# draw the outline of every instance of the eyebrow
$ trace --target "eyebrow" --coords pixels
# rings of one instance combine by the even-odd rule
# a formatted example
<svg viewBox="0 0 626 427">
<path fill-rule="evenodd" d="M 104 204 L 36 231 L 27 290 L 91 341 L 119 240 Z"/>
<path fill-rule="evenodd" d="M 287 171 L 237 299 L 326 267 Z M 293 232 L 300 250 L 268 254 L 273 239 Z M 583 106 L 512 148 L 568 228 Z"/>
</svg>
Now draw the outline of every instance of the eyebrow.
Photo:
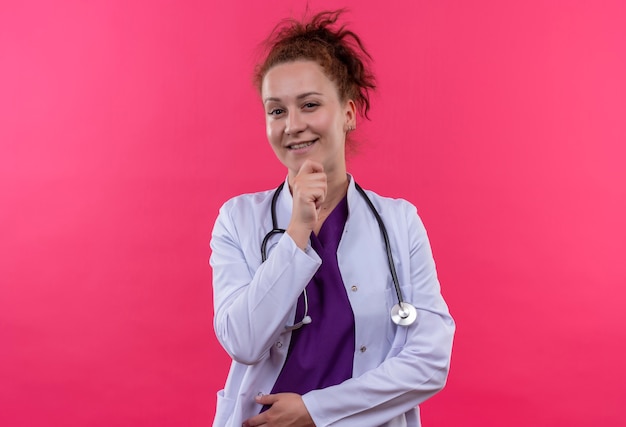
<svg viewBox="0 0 626 427">
<path fill-rule="evenodd" d="M 313 95 L 324 96 L 320 93 L 316 92 L 307 92 L 296 96 L 297 101 L 298 100 L 299 100 L 307 97 Z M 269 97 L 264 100 L 264 104 L 265 103 L 272 101 L 276 102 L 280 102 L 281 100 L 280 98 L 270 97 Z"/>
</svg>

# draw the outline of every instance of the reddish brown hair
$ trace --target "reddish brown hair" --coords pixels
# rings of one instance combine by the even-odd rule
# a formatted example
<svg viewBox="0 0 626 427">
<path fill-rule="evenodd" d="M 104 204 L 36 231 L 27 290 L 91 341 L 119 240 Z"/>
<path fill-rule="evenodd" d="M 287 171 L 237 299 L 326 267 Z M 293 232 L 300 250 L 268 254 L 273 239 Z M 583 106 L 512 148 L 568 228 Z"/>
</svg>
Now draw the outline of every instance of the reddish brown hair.
<svg viewBox="0 0 626 427">
<path fill-rule="evenodd" d="M 268 70 L 276 65 L 297 60 L 311 60 L 317 62 L 337 87 L 341 102 L 350 99 L 354 101 L 359 112 L 366 118 L 370 108 L 369 91 L 375 89 L 375 78 L 366 65 L 371 58 L 357 35 L 343 26 L 336 28 L 335 24 L 340 16 L 345 10 L 341 10 L 321 12 L 313 16 L 310 20 L 301 22 L 294 19 L 287 19 L 279 23 L 265 43 L 266 53 L 265 59 L 256 68 L 254 76 L 254 84 L 260 91 L 263 79 Z"/>
</svg>

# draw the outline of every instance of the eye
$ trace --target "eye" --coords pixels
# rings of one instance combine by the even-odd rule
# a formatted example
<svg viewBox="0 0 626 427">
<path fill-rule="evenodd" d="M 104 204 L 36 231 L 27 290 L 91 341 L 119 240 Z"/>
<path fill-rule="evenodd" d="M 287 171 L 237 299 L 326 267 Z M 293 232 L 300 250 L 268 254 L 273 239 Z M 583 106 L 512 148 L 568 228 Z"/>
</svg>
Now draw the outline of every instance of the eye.
<svg viewBox="0 0 626 427">
<path fill-rule="evenodd" d="M 285 111 L 284 110 L 279 108 L 276 108 L 272 109 L 266 114 L 276 116 L 281 114 Z"/>
<path fill-rule="evenodd" d="M 312 109 L 318 106 L 320 104 L 313 102 L 308 102 L 303 105 L 304 110 L 305 109 Z"/>
</svg>

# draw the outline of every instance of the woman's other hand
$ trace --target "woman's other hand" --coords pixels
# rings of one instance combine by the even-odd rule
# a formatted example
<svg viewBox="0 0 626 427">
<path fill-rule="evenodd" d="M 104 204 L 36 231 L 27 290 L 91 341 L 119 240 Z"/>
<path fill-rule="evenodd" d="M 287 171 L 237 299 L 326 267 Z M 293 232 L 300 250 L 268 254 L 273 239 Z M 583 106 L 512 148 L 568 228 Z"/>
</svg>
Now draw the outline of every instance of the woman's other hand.
<svg viewBox="0 0 626 427">
<path fill-rule="evenodd" d="M 250 418 L 243 423 L 243 427 L 265 426 L 268 427 L 316 427 L 300 395 L 293 393 L 279 393 L 275 394 L 264 395 L 256 397 L 256 402 L 263 405 L 270 405 L 269 409 L 260 414 Z"/>
</svg>

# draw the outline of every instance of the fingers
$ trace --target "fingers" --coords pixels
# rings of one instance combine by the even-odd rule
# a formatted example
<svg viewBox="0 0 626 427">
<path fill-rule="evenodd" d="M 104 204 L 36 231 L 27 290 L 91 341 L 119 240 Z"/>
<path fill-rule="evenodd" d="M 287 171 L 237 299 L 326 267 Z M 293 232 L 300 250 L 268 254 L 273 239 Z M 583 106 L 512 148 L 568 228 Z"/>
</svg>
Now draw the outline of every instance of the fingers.
<svg viewBox="0 0 626 427">
<path fill-rule="evenodd" d="M 299 170 L 298 175 L 303 174 L 316 173 L 325 171 L 324 170 L 323 166 L 321 163 L 308 159 L 304 161 Z"/>
<path fill-rule="evenodd" d="M 326 175 L 322 164 L 311 160 L 306 160 L 302 165 L 292 184 L 292 191 L 300 196 L 305 196 L 309 202 L 311 197 L 322 202 L 325 197 L 327 185 Z"/>
<path fill-rule="evenodd" d="M 292 217 L 287 232 L 301 249 L 306 248 L 310 234 L 314 230 L 319 218 L 319 210 L 326 197 L 327 191 L 327 178 L 322 164 L 308 159 L 304 161 L 297 174 L 290 182 L 292 192 L 293 204 Z"/>
<path fill-rule="evenodd" d="M 243 422 L 242 427 L 251 427 L 263 425 L 267 423 L 267 416 L 265 412 L 248 419 Z M 255 399 L 256 403 L 263 405 L 272 405 L 278 400 L 278 396 L 270 394 L 266 395 L 256 396 Z"/>
<path fill-rule="evenodd" d="M 260 396 L 255 398 L 256 403 L 271 406 L 268 410 L 244 421 L 243 427 L 251 427 L 264 425 L 268 427 L 291 426 L 314 427 L 314 423 L 300 395 L 293 393 L 280 393 Z"/>
<path fill-rule="evenodd" d="M 252 427 L 266 425 L 268 420 L 267 421 L 267 416 L 266 412 L 263 412 L 259 414 L 252 417 L 248 419 L 243 422 L 242 427 Z"/>
<path fill-rule="evenodd" d="M 322 203 L 326 196 L 327 186 L 327 179 L 322 164 L 307 159 L 302 165 L 298 173 L 292 183 L 292 190 L 294 198 L 294 203 L 301 202 L 310 204 L 312 203 L 316 205 L 316 209 Z"/>
<path fill-rule="evenodd" d="M 267 423 L 261 419 L 263 414 L 260 414 L 247 420 L 243 422 L 242 427 L 250 427 L 259 426 Z"/>
<path fill-rule="evenodd" d="M 277 401 L 278 399 L 278 395 L 274 394 L 267 394 L 269 395 L 264 395 L 256 396 L 255 399 L 256 403 L 264 405 L 271 405 Z"/>
</svg>

